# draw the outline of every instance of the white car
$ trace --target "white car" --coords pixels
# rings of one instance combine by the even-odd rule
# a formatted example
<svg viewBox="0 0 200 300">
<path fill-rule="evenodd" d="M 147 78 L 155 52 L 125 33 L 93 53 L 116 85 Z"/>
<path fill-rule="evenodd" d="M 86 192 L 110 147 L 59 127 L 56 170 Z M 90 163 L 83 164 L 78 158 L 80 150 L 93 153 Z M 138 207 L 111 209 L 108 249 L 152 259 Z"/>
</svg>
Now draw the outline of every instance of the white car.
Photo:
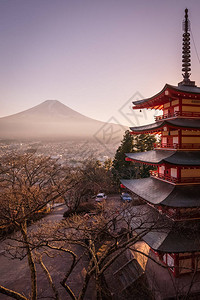
<svg viewBox="0 0 200 300">
<path fill-rule="evenodd" d="M 100 202 L 107 199 L 107 197 L 104 193 L 101 193 L 97 194 L 97 195 L 95 199 L 96 202 Z"/>
</svg>

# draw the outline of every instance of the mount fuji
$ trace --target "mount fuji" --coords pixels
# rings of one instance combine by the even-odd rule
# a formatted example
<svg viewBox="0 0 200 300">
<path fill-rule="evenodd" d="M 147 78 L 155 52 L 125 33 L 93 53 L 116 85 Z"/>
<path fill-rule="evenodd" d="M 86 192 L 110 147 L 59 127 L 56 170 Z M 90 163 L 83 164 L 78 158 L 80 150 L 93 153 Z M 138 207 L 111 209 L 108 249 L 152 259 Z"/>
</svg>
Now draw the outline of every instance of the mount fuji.
<svg viewBox="0 0 200 300">
<path fill-rule="evenodd" d="M 48 100 L 34 107 L 16 114 L 0 118 L 0 139 L 72 139 L 92 139 L 95 137 L 98 139 L 107 139 L 107 142 L 112 142 L 113 138 L 120 141 L 124 132 L 128 128 L 121 125 L 110 123 L 101 122 L 83 115 L 56 100 Z"/>
</svg>

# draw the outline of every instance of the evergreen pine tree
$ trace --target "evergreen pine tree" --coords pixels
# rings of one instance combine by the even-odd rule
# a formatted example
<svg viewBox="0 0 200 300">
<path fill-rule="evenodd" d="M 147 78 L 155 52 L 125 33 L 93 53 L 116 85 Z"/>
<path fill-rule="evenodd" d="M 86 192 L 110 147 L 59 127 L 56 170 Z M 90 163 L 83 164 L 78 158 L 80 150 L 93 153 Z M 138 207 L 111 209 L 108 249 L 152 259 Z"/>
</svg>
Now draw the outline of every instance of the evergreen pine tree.
<svg viewBox="0 0 200 300">
<path fill-rule="evenodd" d="M 118 184 L 120 183 L 119 179 L 123 178 L 127 179 L 133 177 L 134 175 L 134 169 L 131 163 L 132 162 L 129 162 L 125 161 L 125 153 L 127 153 L 134 152 L 133 147 L 134 143 L 134 139 L 133 134 L 132 136 L 128 130 L 125 133 L 122 141 L 116 152 L 113 162 L 112 175 L 113 173 L 114 182 Z"/>
<path fill-rule="evenodd" d="M 142 178 L 150 176 L 149 175 L 149 170 L 154 168 L 152 168 L 152 166 L 145 165 L 129 161 L 125 161 L 125 157 L 126 157 L 125 153 L 129 153 L 149 151 L 153 149 L 153 146 L 156 141 L 156 138 L 152 135 L 147 134 L 133 135 L 128 131 L 126 131 L 122 141 L 116 152 L 113 162 L 113 166 L 112 171 L 114 182 L 118 184 L 120 183 L 120 179 Z"/>
</svg>

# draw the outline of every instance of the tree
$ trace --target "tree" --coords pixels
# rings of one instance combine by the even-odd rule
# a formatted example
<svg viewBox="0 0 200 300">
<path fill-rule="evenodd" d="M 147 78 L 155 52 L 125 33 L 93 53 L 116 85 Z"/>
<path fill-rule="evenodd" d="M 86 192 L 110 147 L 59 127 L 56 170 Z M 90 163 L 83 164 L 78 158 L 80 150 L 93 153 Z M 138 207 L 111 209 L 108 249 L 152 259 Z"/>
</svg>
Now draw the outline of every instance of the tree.
<svg viewBox="0 0 200 300">
<path fill-rule="evenodd" d="M 156 141 L 156 139 L 154 135 L 148 134 L 141 134 L 139 135 L 135 135 L 134 138 L 134 148 L 135 152 L 142 152 L 149 151 L 154 149 L 154 144 Z"/>
<path fill-rule="evenodd" d="M 34 257 L 30 245 L 30 240 L 27 228 L 27 222 L 32 220 L 32 219 L 39 211 L 43 211 L 49 203 L 59 198 L 63 197 L 66 192 L 73 187 L 73 181 L 69 173 L 65 173 L 57 162 L 49 157 L 40 157 L 30 154 L 20 155 L 6 156 L 2 158 L 0 166 L 0 235 L 10 228 L 18 230 L 21 235 L 21 243 L 23 244 L 23 248 L 28 259 L 28 263 L 30 271 L 31 281 L 31 300 L 37 300 L 37 277 Z M 14 291 L 9 290 L 1 286 L 0 288 L 0 292 L 17 299 L 25 299 L 24 295 L 20 295 Z"/>
<path fill-rule="evenodd" d="M 57 300 L 61 299 L 58 289 L 53 280 L 50 271 L 53 261 L 48 265 L 43 261 L 46 254 L 52 261 L 57 253 L 63 253 L 69 257 L 62 262 L 66 268 L 65 274 L 60 280 L 61 285 L 69 296 L 74 300 L 83 299 L 89 284 L 94 279 L 95 285 L 96 299 L 110 299 L 111 296 L 107 287 L 105 273 L 119 256 L 139 241 L 151 230 L 166 230 L 168 225 L 165 219 L 153 214 L 152 220 L 144 209 L 139 209 L 129 206 L 113 207 L 109 205 L 105 208 L 104 203 L 101 207 L 101 213 L 97 215 L 73 216 L 60 223 L 39 225 L 37 230 L 28 230 L 27 224 L 37 212 L 45 208 L 48 203 L 59 198 L 64 198 L 68 192 L 79 188 L 79 177 L 73 177 L 76 172 L 66 167 L 62 168 L 56 161 L 48 157 L 39 157 L 32 155 L 18 155 L 10 157 L 3 157 L 0 166 L 0 229 L 12 226 L 19 231 L 9 238 L 16 244 L 11 243 L 10 254 L 12 258 L 22 260 L 27 258 L 31 279 L 31 291 L 30 300 L 38 299 L 37 275 L 36 263 L 40 264 L 49 283 L 49 287 L 53 292 L 53 298 Z M 78 170 L 78 175 L 85 180 L 81 184 L 91 187 L 95 182 L 95 189 L 107 181 L 106 177 L 102 182 L 101 179 L 110 168 L 105 168 L 98 162 L 90 162 L 85 169 Z M 87 254 L 88 260 L 85 270 L 83 283 L 78 291 L 73 289 L 70 285 L 70 279 L 83 256 Z M 29 300 L 25 295 L 0 285 L 0 292 L 14 299 Z M 82 250 L 81 255 L 77 255 L 75 249 L 78 245 Z M 133 251 L 146 255 L 133 246 Z M 193 277 L 187 295 L 189 295 L 194 279 Z M 70 261 L 70 265 L 65 266 L 66 261 Z"/>
<path fill-rule="evenodd" d="M 132 134 L 131 136 L 129 131 L 126 131 L 124 135 L 123 139 L 120 146 L 118 148 L 115 155 L 113 162 L 113 166 L 112 171 L 114 182 L 115 182 L 119 185 L 121 177 L 126 179 L 131 178 L 135 175 L 135 171 L 131 163 L 125 161 L 125 153 L 135 152 L 133 147 L 134 143 L 134 138 Z"/>
<path fill-rule="evenodd" d="M 90 198 L 96 194 L 101 191 L 109 193 L 116 189 L 113 185 L 111 170 L 111 162 L 112 161 L 108 160 L 104 163 L 100 163 L 102 162 L 92 159 L 90 160 L 85 160 L 79 168 L 74 169 L 72 175 L 74 182 L 76 182 L 74 189 L 70 189 L 68 193 L 65 194 L 65 202 L 68 208 L 73 212 L 75 212 L 79 206 L 81 202 L 86 201 Z"/>
<path fill-rule="evenodd" d="M 116 152 L 113 162 L 113 167 L 112 171 L 114 182 L 118 184 L 119 186 L 120 180 L 121 179 L 139 178 L 148 177 L 149 175 L 149 170 L 153 168 L 145 165 L 140 165 L 136 163 L 128 161 L 125 161 L 126 155 L 124 154 L 128 153 L 141 152 L 148 151 L 153 149 L 153 146 L 156 140 L 154 136 L 145 134 L 135 135 L 137 136 L 133 135 L 128 131 L 126 131 L 120 146 L 119 147 Z"/>
<path fill-rule="evenodd" d="M 110 299 L 111 297 L 109 290 L 106 283 L 105 273 L 115 261 L 118 258 L 128 249 L 138 241 L 150 230 L 156 227 L 157 220 L 153 220 L 152 223 L 148 220 L 147 222 L 142 220 L 135 222 L 135 218 L 138 216 L 136 212 L 133 212 L 131 206 L 123 206 L 116 210 L 116 206 L 109 205 L 105 210 L 102 205 L 101 215 L 91 216 L 87 215 L 83 217 L 75 215 L 67 219 L 61 223 L 51 227 L 45 226 L 40 229 L 40 233 L 37 233 L 38 237 L 38 243 L 31 245 L 35 248 L 42 247 L 44 255 L 50 250 L 49 255 L 54 257 L 53 252 L 61 252 L 71 256 L 71 264 L 66 269 L 64 277 L 59 279 L 61 284 L 72 300 L 78 300 L 85 299 L 87 289 L 90 282 L 94 279 L 96 295 L 95 299 L 99 300 L 104 299 Z M 75 275 L 75 271 L 84 254 L 88 256 L 88 262 L 85 268 L 84 280 L 79 286 L 79 290 L 74 290 L 70 284 L 71 276 Z M 79 257 L 76 253 L 76 247 L 81 247 L 82 251 Z M 48 264 L 45 268 L 51 277 Z M 140 211 L 139 215 L 141 219 L 142 214 Z M 31 240 L 37 239 L 37 236 Z M 138 229 L 139 233 L 135 233 Z M 144 216 L 147 213 L 143 212 Z"/>
<path fill-rule="evenodd" d="M 57 254 L 63 254 L 62 265 L 65 269 L 65 273 L 60 272 L 61 276 L 59 281 L 65 293 L 69 295 L 73 300 L 80 300 L 86 298 L 86 292 L 91 281 L 95 283 L 96 299 L 98 300 L 111 298 L 110 292 L 107 286 L 106 277 L 106 273 L 114 262 L 118 258 L 128 249 L 133 246 L 145 236 L 150 231 L 166 230 L 168 223 L 162 216 L 158 217 L 155 213 L 150 218 L 146 209 L 136 208 L 130 205 L 116 206 L 108 203 L 107 206 L 101 205 L 101 213 L 98 215 L 90 215 L 80 216 L 74 215 L 59 223 L 41 224 L 33 230 L 28 230 L 25 221 L 25 217 L 22 213 L 22 219 L 15 219 L 19 224 L 19 232 L 10 238 L 17 245 L 11 244 L 11 248 L 10 253 L 13 259 L 21 259 L 28 258 L 29 266 L 32 276 L 32 287 L 31 300 L 38 299 L 36 282 L 37 274 L 36 263 L 40 264 L 49 283 L 49 288 L 53 294 L 52 298 L 57 300 L 62 299 L 66 299 L 60 296 L 60 292 L 54 281 L 51 271 L 55 266 L 54 260 Z M 83 282 L 80 282 L 79 289 L 75 289 L 70 285 L 71 277 L 76 275 L 76 269 L 80 263 L 82 267 L 82 260 L 83 256 L 87 256 L 88 260 L 85 265 Z M 12 290 L 0 285 L 0 292 L 15 299 L 29 300 L 29 298 Z M 131 250 L 143 255 L 143 253 L 135 247 Z M 76 247 L 81 248 L 81 252 L 77 255 Z M 45 256 L 48 256 L 49 261 L 45 262 Z M 161 263 L 162 268 L 169 268 L 162 265 Z M 61 184 L 64 185 L 64 178 Z M 28 216 L 31 216 L 30 210 Z M 152 258 L 144 253 L 147 257 Z"/>
</svg>

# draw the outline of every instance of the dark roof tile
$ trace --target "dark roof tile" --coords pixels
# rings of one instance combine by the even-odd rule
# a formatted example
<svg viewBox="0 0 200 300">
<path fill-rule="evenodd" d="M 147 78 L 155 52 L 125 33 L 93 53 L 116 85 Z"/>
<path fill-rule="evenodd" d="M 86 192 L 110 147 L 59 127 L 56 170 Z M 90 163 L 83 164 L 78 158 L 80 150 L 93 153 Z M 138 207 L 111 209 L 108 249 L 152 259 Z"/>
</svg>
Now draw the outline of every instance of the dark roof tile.
<svg viewBox="0 0 200 300">
<path fill-rule="evenodd" d="M 132 215 L 134 216 L 131 223 L 132 228 L 137 232 L 142 235 L 142 239 L 154 250 L 163 252 L 168 253 L 175 253 L 194 252 L 199 251 L 200 247 L 200 220 L 180 221 L 173 221 L 168 218 L 164 215 L 162 215 L 152 208 L 147 205 L 142 205 L 138 207 L 133 207 Z M 147 233 L 144 234 L 146 229 Z"/>
<path fill-rule="evenodd" d="M 127 157 L 136 161 L 153 164 L 170 163 L 168 164 L 187 166 L 200 166 L 200 151 L 184 151 L 160 150 L 150 150 L 152 151 L 141 152 L 131 153 L 127 153 L 126 155 Z"/>
<path fill-rule="evenodd" d="M 138 133 L 146 131 L 153 131 L 157 129 L 159 129 L 165 126 L 166 125 L 177 128 L 187 128 L 200 129 L 200 119 L 187 119 L 177 118 L 175 119 L 171 119 L 165 120 L 150 124 L 137 127 L 130 127 L 130 130 L 136 133 Z"/>
<path fill-rule="evenodd" d="M 171 207 L 200 207 L 200 185 L 173 185 L 155 178 L 149 177 L 150 178 L 137 179 L 125 180 L 121 180 L 121 183 L 131 191 L 148 202 L 155 205 L 163 205 Z"/>
</svg>

